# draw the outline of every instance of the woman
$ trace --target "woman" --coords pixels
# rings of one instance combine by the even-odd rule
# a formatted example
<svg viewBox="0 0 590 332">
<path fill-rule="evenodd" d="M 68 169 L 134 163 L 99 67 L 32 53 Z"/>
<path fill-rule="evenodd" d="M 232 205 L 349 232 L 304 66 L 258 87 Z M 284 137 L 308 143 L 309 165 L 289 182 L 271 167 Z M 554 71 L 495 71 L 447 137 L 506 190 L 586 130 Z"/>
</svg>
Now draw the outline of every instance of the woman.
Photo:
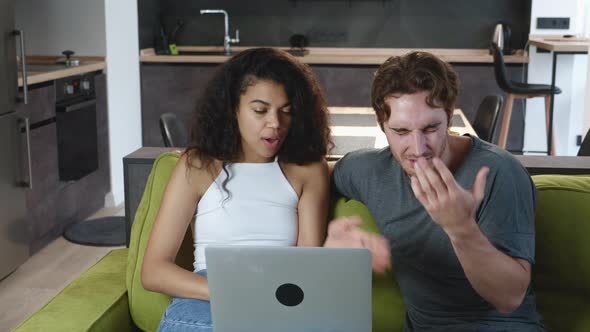
<svg viewBox="0 0 590 332">
<path fill-rule="evenodd" d="M 325 237 L 329 190 L 328 168 L 324 158 L 331 143 L 325 101 L 310 69 L 285 52 L 276 49 L 260 48 L 243 51 L 221 66 L 207 86 L 195 112 L 195 120 L 191 132 L 191 146 L 183 153 L 170 178 L 146 248 L 142 269 L 142 283 L 146 289 L 174 296 L 162 319 L 159 331 L 212 331 L 204 249 L 210 244 L 234 244 L 288 246 L 322 246 Z M 177 266 L 174 261 L 185 233 L 194 217 L 195 249 L 194 274 Z"/>
</svg>

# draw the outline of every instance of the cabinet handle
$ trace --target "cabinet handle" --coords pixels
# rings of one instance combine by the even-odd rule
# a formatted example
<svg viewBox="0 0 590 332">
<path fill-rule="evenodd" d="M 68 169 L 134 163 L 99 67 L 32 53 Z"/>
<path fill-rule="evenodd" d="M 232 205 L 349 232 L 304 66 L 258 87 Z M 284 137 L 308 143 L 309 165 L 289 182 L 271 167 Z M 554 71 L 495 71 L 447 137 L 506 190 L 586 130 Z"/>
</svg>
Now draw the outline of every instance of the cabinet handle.
<svg viewBox="0 0 590 332">
<path fill-rule="evenodd" d="M 26 66 L 25 43 L 24 34 L 23 30 L 13 30 L 13 35 L 19 37 L 20 46 L 21 62 L 22 79 L 23 87 L 23 103 L 28 105 L 28 94 L 27 73 Z"/>
<path fill-rule="evenodd" d="M 24 182 L 23 185 L 28 187 L 29 189 L 33 189 L 32 167 L 31 154 L 31 148 L 30 129 L 30 125 L 29 118 L 25 117 L 22 119 L 24 120 L 26 137 L 27 154 L 28 176 L 29 177 L 28 182 Z"/>
<path fill-rule="evenodd" d="M 94 106 L 96 103 L 96 99 L 93 99 L 72 105 L 65 107 L 63 112 L 67 112 L 66 113 L 74 111 L 80 110 L 87 107 Z"/>
</svg>

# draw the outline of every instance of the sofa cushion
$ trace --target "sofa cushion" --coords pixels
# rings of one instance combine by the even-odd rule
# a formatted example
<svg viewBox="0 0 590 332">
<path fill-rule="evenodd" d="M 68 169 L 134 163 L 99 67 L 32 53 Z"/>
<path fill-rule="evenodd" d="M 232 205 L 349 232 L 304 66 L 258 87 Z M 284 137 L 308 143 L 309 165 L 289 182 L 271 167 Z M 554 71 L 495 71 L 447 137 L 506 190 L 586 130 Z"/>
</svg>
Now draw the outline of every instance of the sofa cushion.
<svg viewBox="0 0 590 332">
<path fill-rule="evenodd" d="M 105 256 L 93 266 L 82 274 L 65 288 L 42 308 L 32 316 L 15 328 L 14 332 L 41 331 L 86 331 L 97 332 L 120 331 L 132 331 L 132 324 L 129 313 L 125 282 L 125 268 L 128 249 L 114 249 Z"/>
<path fill-rule="evenodd" d="M 399 288 L 396 282 L 392 270 L 382 274 L 373 273 L 372 298 L 373 326 L 373 332 L 381 332 L 402 331 L 405 318 L 405 308 Z M 334 218 L 345 216 L 359 215 L 362 219 L 361 228 L 367 231 L 379 233 L 377 226 L 365 205 L 358 201 L 349 199 L 343 197 L 337 199 L 332 212 Z"/>
<path fill-rule="evenodd" d="M 127 285 L 129 301 L 129 309 L 134 322 L 140 328 L 145 331 L 155 331 L 170 300 L 170 296 L 145 290 L 141 282 L 141 271 L 144 253 L 151 230 L 168 180 L 179 158 L 178 153 L 165 153 L 158 157 L 155 161 L 148 179 L 145 190 L 135 216 L 131 231 L 127 270 Z M 192 270 L 193 254 L 190 227 L 176 259 L 176 263 L 188 270 Z"/>
<path fill-rule="evenodd" d="M 532 177 L 538 192 L 538 204 L 536 212 L 536 264 L 533 268 L 532 282 L 537 293 L 538 309 L 545 319 L 547 327 L 552 330 L 571 331 L 590 331 L 590 321 L 586 318 L 590 313 L 590 243 L 587 239 L 590 235 L 590 176 L 546 175 L 538 175 Z"/>
</svg>

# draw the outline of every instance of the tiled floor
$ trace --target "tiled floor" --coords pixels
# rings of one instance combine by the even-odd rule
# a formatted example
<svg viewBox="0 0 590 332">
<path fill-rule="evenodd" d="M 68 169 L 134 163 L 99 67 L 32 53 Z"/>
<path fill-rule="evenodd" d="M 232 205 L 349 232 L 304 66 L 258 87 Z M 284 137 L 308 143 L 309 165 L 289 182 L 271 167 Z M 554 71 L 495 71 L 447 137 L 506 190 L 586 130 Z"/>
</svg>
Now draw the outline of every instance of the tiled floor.
<svg viewBox="0 0 590 332">
<path fill-rule="evenodd" d="M 9 331 L 15 327 L 22 321 L 41 308 L 81 273 L 94 264 L 114 247 L 101 247 L 83 246 L 72 243 L 60 237 L 30 258 L 14 272 L 0 282 L 0 331 Z M 125 215 L 123 206 L 114 208 L 104 208 L 89 218 L 94 218 L 112 215 Z"/>
</svg>

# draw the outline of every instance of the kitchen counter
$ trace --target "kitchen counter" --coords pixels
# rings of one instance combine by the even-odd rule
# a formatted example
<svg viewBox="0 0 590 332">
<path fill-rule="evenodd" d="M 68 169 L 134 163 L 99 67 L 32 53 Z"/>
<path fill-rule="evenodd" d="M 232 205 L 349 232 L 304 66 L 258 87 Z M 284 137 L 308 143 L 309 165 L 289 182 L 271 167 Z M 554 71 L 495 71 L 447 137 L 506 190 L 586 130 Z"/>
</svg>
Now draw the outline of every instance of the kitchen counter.
<svg viewBox="0 0 590 332">
<path fill-rule="evenodd" d="M 81 56 L 76 58 L 80 59 L 80 66 L 68 67 L 62 64 L 57 64 L 56 61 L 62 57 L 54 56 L 27 56 L 27 85 L 29 85 L 51 81 L 65 77 L 83 74 L 91 72 L 104 70 L 106 66 L 105 64 L 104 57 L 99 57 Z M 21 88 L 23 84 L 19 66 L 18 84 Z"/>
<path fill-rule="evenodd" d="M 428 49 L 392 48 L 318 48 L 312 47 L 306 49 L 310 52 L 304 56 L 298 58 L 302 63 L 315 64 L 381 65 L 388 57 L 396 55 L 402 55 L 412 51 L 426 51 L 434 54 L 446 61 L 452 63 L 493 63 L 493 57 L 489 53 L 488 49 Z M 140 61 L 146 63 L 221 63 L 226 61 L 229 57 L 225 55 L 214 54 L 223 52 L 223 47 L 199 46 L 178 46 L 179 52 L 212 52 L 212 54 L 188 55 L 157 55 L 153 48 L 144 49 L 140 51 Z M 506 63 L 529 63 L 528 52 L 519 49 L 514 55 L 504 57 Z M 233 46 L 231 52 L 237 52 L 250 48 L 243 46 Z M 282 47 L 286 51 L 288 48 Z"/>
</svg>

